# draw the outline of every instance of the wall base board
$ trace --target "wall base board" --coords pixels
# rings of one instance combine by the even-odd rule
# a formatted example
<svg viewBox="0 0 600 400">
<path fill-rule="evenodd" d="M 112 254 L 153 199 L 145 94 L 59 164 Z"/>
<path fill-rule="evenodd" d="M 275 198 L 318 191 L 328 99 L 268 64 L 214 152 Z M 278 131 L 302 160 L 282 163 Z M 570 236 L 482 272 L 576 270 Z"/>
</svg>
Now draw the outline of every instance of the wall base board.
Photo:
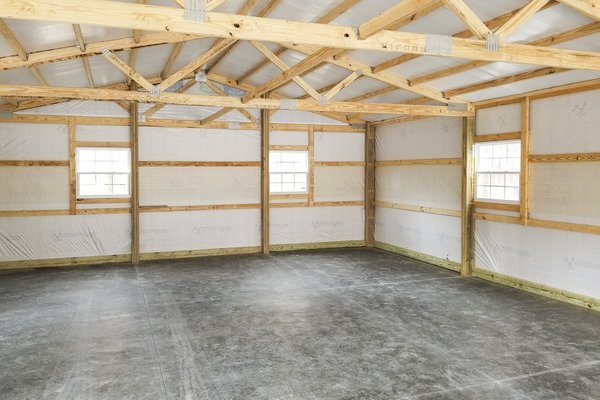
<svg viewBox="0 0 600 400">
<path fill-rule="evenodd" d="M 129 263 L 131 260 L 131 254 L 125 254 L 123 255 L 95 256 L 81 257 L 46 259 L 9 261 L 0 262 L 0 270 L 25 269 L 51 267 L 62 267 L 82 265 L 108 264 L 113 263 Z"/>
<path fill-rule="evenodd" d="M 190 258 L 211 256 L 224 255 L 255 254 L 262 252 L 261 251 L 261 246 L 253 246 L 251 247 L 218 248 L 214 249 L 192 250 L 161 252 L 147 253 L 140 253 L 140 261 L 162 260 L 167 259 L 173 259 Z"/>
<path fill-rule="evenodd" d="M 279 252 L 299 250 L 323 249 L 338 248 L 361 247 L 365 246 L 365 240 L 356 240 L 354 241 L 345 241 L 323 242 L 304 243 L 290 244 L 278 244 L 270 245 L 270 251 L 275 252 Z"/>
<path fill-rule="evenodd" d="M 475 268 L 472 276 L 483 279 L 515 288 L 554 299 L 597 311 L 600 311 L 600 299 L 593 298 L 574 293 L 537 283 L 497 273 L 481 268 Z"/>
<path fill-rule="evenodd" d="M 448 260 L 418 252 L 408 249 L 377 241 L 376 240 L 374 247 L 378 249 L 398 254 L 421 261 L 457 272 L 460 272 L 460 263 Z"/>
</svg>

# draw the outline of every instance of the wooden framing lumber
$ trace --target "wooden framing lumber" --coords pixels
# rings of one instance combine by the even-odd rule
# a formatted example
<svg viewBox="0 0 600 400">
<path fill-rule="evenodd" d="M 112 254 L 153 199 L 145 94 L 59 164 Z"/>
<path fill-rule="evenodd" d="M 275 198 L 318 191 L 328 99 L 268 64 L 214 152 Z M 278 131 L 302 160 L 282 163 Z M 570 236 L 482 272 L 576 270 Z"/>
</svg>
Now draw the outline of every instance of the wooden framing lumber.
<svg viewBox="0 0 600 400">
<path fill-rule="evenodd" d="M 61 160 L 0 160 L 0 166 L 5 167 L 59 167 L 70 166 L 70 162 Z"/>
<path fill-rule="evenodd" d="M 239 98 L 235 97 L 194 95 L 164 92 L 157 98 L 146 92 L 128 91 L 122 91 L 110 89 L 98 89 L 30 86 L 18 85 L 0 85 L 0 97 L 40 97 L 70 99 L 118 101 L 135 101 L 139 102 L 187 105 L 199 105 L 219 107 L 248 108 L 275 109 L 291 109 L 303 111 L 378 114 L 425 115 L 448 116 L 472 116 L 474 111 L 456 111 L 444 106 L 409 105 L 378 103 L 363 103 L 333 102 L 326 105 L 320 105 L 311 100 L 293 100 L 293 104 L 287 103 L 283 100 L 273 99 L 254 99 L 245 103 Z"/>
<path fill-rule="evenodd" d="M 151 83 L 148 80 L 138 73 L 130 66 L 110 51 L 107 50 L 102 53 L 105 58 L 112 64 L 124 73 L 128 77 L 132 79 L 149 92 L 154 93 L 156 87 Z"/>
<path fill-rule="evenodd" d="M 475 227 L 473 215 L 474 213 L 474 171 L 473 142 L 476 126 L 474 117 L 465 117 L 463 120 L 463 151 L 462 174 L 461 216 L 461 269 L 460 271 L 462 276 L 472 276 L 475 261 L 475 236 L 474 231 Z"/>
<path fill-rule="evenodd" d="M 494 202 L 474 201 L 474 209 L 489 209 L 502 211 L 515 212 L 520 213 L 520 205 L 518 204 L 496 203 Z"/>
<path fill-rule="evenodd" d="M 131 149 L 130 153 L 131 159 L 131 262 L 136 265 L 140 259 L 140 239 L 139 196 L 139 168 L 138 164 L 139 160 L 138 121 L 138 102 L 132 101 L 130 105 L 130 137 Z M 133 82 L 131 90 L 137 90 L 137 85 Z"/>
<path fill-rule="evenodd" d="M 403 0 L 395 6 L 387 10 L 375 17 L 359 26 L 358 30 L 360 39 L 365 39 L 370 37 L 381 31 L 388 29 L 392 29 L 398 22 L 412 17 L 422 11 L 436 5 L 441 1 L 437 0 Z"/>
<path fill-rule="evenodd" d="M 364 174 L 365 180 L 364 185 L 365 217 L 364 238 L 366 247 L 373 247 L 375 242 L 375 213 L 376 199 L 375 192 L 376 188 L 375 177 L 376 145 L 376 129 L 371 123 L 367 123 L 365 134 L 365 153 Z"/>
<path fill-rule="evenodd" d="M 523 7 L 508 21 L 498 29 L 494 32 L 499 36 L 501 40 L 506 40 L 507 37 L 515 31 L 528 19 L 544 7 L 550 0 L 532 0 Z"/>
<path fill-rule="evenodd" d="M 473 138 L 475 143 L 484 142 L 503 141 L 506 140 L 520 140 L 522 137 L 522 132 L 506 132 L 508 133 L 493 134 L 477 135 Z"/>
<path fill-rule="evenodd" d="M 375 201 L 374 203 L 375 207 L 387 208 L 394 209 L 424 213 L 429 214 L 449 216 L 456 217 L 461 217 L 461 210 L 455 210 L 438 208 L 426 206 L 421 206 L 395 203 L 391 202 Z"/>
<path fill-rule="evenodd" d="M 290 67 L 283 62 L 280 58 L 271 51 L 263 44 L 257 41 L 251 41 L 250 43 L 259 51 L 269 60 L 283 72 L 287 71 Z M 309 95 L 314 99 L 318 101 L 320 100 L 320 94 L 302 78 L 299 76 L 295 76 L 291 79 L 299 86 Z"/>
<path fill-rule="evenodd" d="M 144 167 L 260 167 L 261 163 L 258 161 L 139 161 L 137 166 Z"/>
<path fill-rule="evenodd" d="M 69 210 L 71 215 L 76 214 L 77 194 L 77 178 L 76 155 L 76 126 L 73 124 L 69 124 L 68 127 L 69 151 Z"/>
<path fill-rule="evenodd" d="M 328 101 L 332 99 L 340 92 L 361 76 L 362 76 L 362 71 L 360 70 L 359 70 L 353 72 L 337 84 L 326 93 L 322 97 Z"/>
<path fill-rule="evenodd" d="M 308 132 L 308 140 L 309 162 L 308 187 L 308 200 L 309 206 L 314 206 L 315 178 L 315 137 L 314 126 L 310 125 Z"/>
<path fill-rule="evenodd" d="M 595 20 L 600 21 L 600 1 L 596 0 L 558 0 L 562 3 L 569 6 L 574 9 Z"/>
<path fill-rule="evenodd" d="M 564 153 L 562 154 L 543 154 L 529 155 L 529 163 L 543 163 L 584 162 L 600 162 L 600 153 Z"/>
<path fill-rule="evenodd" d="M 520 198 L 520 214 L 521 224 L 527 225 L 529 218 L 529 195 L 530 187 L 529 180 L 530 176 L 529 165 L 530 139 L 530 99 L 526 96 L 521 102 L 521 149 L 520 186 L 519 190 Z"/>
<path fill-rule="evenodd" d="M 270 124 L 269 122 L 270 114 L 268 110 L 261 110 L 261 248 L 263 254 L 268 254 L 270 250 L 270 237 L 269 233 L 270 229 L 270 207 L 270 175 L 269 171 L 270 137 Z"/>
<path fill-rule="evenodd" d="M 437 158 L 435 159 L 414 159 L 394 160 L 376 161 L 375 163 L 376 167 L 392 167 L 412 165 L 462 165 L 463 160 L 460 158 Z"/>
<path fill-rule="evenodd" d="M 156 104 L 153 106 L 144 113 L 144 118 L 148 119 L 157 112 L 161 109 L 167 105 L 165 104 Z M 176 90 L 175 93 L 184 93 L 197 83 L 196 82 L 193 78 Z"/>
<path fill-rule="evenodd" d="M 208 80 L 207 79 L 206 84 L 215 94 L 216 94 L 220 96 L 226 96 L 226 94 L 219 86 L 212 82 Z M 239 109 L 237 109 L 239 112 L 251 122 L 253 123 L 257 123 L 257 120 L 255 116 L 246 110 L 242 108 Z"/>
<path fill-rule="evenodd" d="M 210 13 L 207 22 L 192 21 L 184 19 L 183 10 L 167 7 L 143 5 L 108 1 L 94 2 L 94 7 L 80 7 L 79 0 L 39 0 L 34 3 L 23 0 L 0 0 L 0 17 L 42 21 L 51 21 L 97 25 L 118 28 L 202 35 L 242 40 L 267 40 L 279 42 L 291 42 L 313 46 L 360 50 L 375 50 L 387 52 L 398 52 L 471 59 L 483 61 L 509 62 L 577 69 L 600 70 L 600 53 L 515 44 L 500 44 L 500 52 L 487 51 L 486 41 L 460 38 L 448 39 L 448 46 L 429 46 L 430 36 L 416 33 L 384 31 L 364 40 L 360 39 L 352 27 L 320 24 L 214 13 Z"/>
<path fill-rule="evenodd" d="M 463 0 L 442 0 L 446 5 L 452 11 L 467 25 L 469 29 L 473 34 L 481 39 L 483 39 L 492 32 L 489 29 L 471 9 L 465 4 Z"/>
<path fill-rule="evenodd" d="M 433 256 L 423 253 L 382 242 L 376 241 L 374 247 L 378 249 L 401 255 L 407 257 L 425 262 L 429 264 L 434 265 L 451 270 L 456 272 L 460 272 L 460 263 L 459 263 L 442 258 Z"/>
</svg>

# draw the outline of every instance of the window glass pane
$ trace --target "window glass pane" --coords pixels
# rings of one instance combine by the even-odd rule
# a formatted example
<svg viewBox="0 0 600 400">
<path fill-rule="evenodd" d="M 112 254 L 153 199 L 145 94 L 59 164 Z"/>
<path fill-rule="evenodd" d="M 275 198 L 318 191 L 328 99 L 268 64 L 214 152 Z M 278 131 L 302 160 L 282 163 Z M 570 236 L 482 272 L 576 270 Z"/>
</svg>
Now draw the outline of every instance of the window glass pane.
<svg viewBox="0 0 600 400">
<path fill-rule="evenodd" d="M 119 148 L 77 148 L 76 153 L 77 181 L 77 195 L 94 197 L 129 196 L 130 174 L 130 150 Z"/>
<path fill-rule="evenodd" d="M 476 187 L 476 198 L 480 199 L 506 201 L 519 201 L 519 187 L 521 160 L 520 155 L 521 145 L 519 141 L 503 141 L 505 142 L 482 143 L 475 144 L 475 149 L 474 153 L 475 157 Z"/>
<path fill-rule="evenodd" d="M 270 151 L 270 172 L 271 192 L 276 193 L 306 193 L 307 189 L 308 159 L 308 151 Z"/>
</svg>

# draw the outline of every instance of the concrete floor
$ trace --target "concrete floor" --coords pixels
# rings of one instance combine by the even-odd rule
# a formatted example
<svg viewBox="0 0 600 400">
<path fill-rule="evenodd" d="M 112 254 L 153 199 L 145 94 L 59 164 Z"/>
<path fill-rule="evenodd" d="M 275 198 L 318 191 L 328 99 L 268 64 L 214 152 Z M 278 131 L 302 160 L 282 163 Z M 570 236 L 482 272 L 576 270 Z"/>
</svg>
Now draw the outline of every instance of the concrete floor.
<svg viewBox="0 0 600 400">
<path fill-rule="evenodd" d="M 288 253 L 269 256 L 239 256 L 145 263 L 136 268 L 124 265 L 14 272 L 0 275 L 0 399 L 32 400 L 203 399 L 217 400 L 232 399 L 415 399 L 600 399 L 600 313 L 590 311 L 476 279 L 461 279 L 453 272 L 377 250 L 351 249 Z"/>
</svg>

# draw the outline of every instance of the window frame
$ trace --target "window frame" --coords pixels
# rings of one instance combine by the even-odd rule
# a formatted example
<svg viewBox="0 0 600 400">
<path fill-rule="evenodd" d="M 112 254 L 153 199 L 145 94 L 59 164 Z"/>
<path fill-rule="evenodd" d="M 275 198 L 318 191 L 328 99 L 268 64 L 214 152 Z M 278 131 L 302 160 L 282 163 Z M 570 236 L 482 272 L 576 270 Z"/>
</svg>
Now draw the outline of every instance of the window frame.
<svg viewBox="0 0 600 400">
<path fill-rule="evenodd" d="M 521 163 L 522 157 L 522 143 L 521 139 L 508 139 L 506 140 L 494 140 L 477 142 L 473 146 L 473 154 L 474 162 L 473 175 L 474 201 L 478 203 L 511 205 L 520 205 L 522 197 L 521 190 L 521 181 L 522 167 Z M 501 158 L 518 158 L 518 171 L 511 171 L 507 169 L 503 171 L 493 171 L 493 167 L 488 170 L 478 170 L 478 165 L 481 159 L 478 148 L 482 146 L 487 146 L 502 145 L 505 144 L 519 144 L 519 157 L 498 157 Z M 492 175 L 504 175 L 506 179 L 506 175 L 513 174 L 517 174 L 517 186 L 507 186 L 505 182 L 503 186 L 489 184 L 490 188 L 494 186 L 503 187 L 504 189 L 517 187 L 518 191 L 518 200 L 510 200 L 493 198 L 490 192 L 490 198 L 484 198 L 478 197 L 478 180 L 479 174 L 487 174 L 485 173 Z"/>
<path fill-rule="evenodd" d="M 310 156 L 308 150 L 269 150 L 269 194 L 272 196 L 278 196 L 282 195 L 286 196 L 293 195 L 299 195 L 305 196 L 309 195 L 310 191 L 309 183 L 310 169 Z M 280 153 L 284 154 L 288 153 L 303 153 L 305 157 L 306 170 L 302 172 L 295 171 L 283 172 L 273 172 L 272 163 L 274 158 L 273 155 L 275 153 Z M 273 174 L 286 175 L 305 174 L 305 181 L 306 189 L 302 191 L 297 190 L 287 191 L 273 191 L 272 187 L 273 183 L 272 176 Z M 281 185 L 285 182 L 281 181 Z M 296 183 L 294 180 L 294 184 Z"/>
<path fill-rule="evenodd" d="M 75 186 L 76 198 L 84 200 L 87 199 L 118 199 L 116 198 L 130 199 L 132 194 L 131 180 L 132 178 L 131 148 L 113 147 L 104 147 L 100 146 L 96 147 L 79 146 L 75 148 L 75 178 L 76 182 Z M 127 154 L 127 172 L 116 171 L 110 172 L 99 171 L 91 172 L 81 172 L 79 168 L 81 164 L 80 159 L 80 152 L 85 150 L 96 150 L 115 152 L 123 152 Z M 81 175 L 110 175 L 114 177 L 114 175 L 127 175 L 127 194 L 99 194 L 97 195 L 81 194 Z M 114 186 L 113 182 L 110 186 Z"/>
</svg>

